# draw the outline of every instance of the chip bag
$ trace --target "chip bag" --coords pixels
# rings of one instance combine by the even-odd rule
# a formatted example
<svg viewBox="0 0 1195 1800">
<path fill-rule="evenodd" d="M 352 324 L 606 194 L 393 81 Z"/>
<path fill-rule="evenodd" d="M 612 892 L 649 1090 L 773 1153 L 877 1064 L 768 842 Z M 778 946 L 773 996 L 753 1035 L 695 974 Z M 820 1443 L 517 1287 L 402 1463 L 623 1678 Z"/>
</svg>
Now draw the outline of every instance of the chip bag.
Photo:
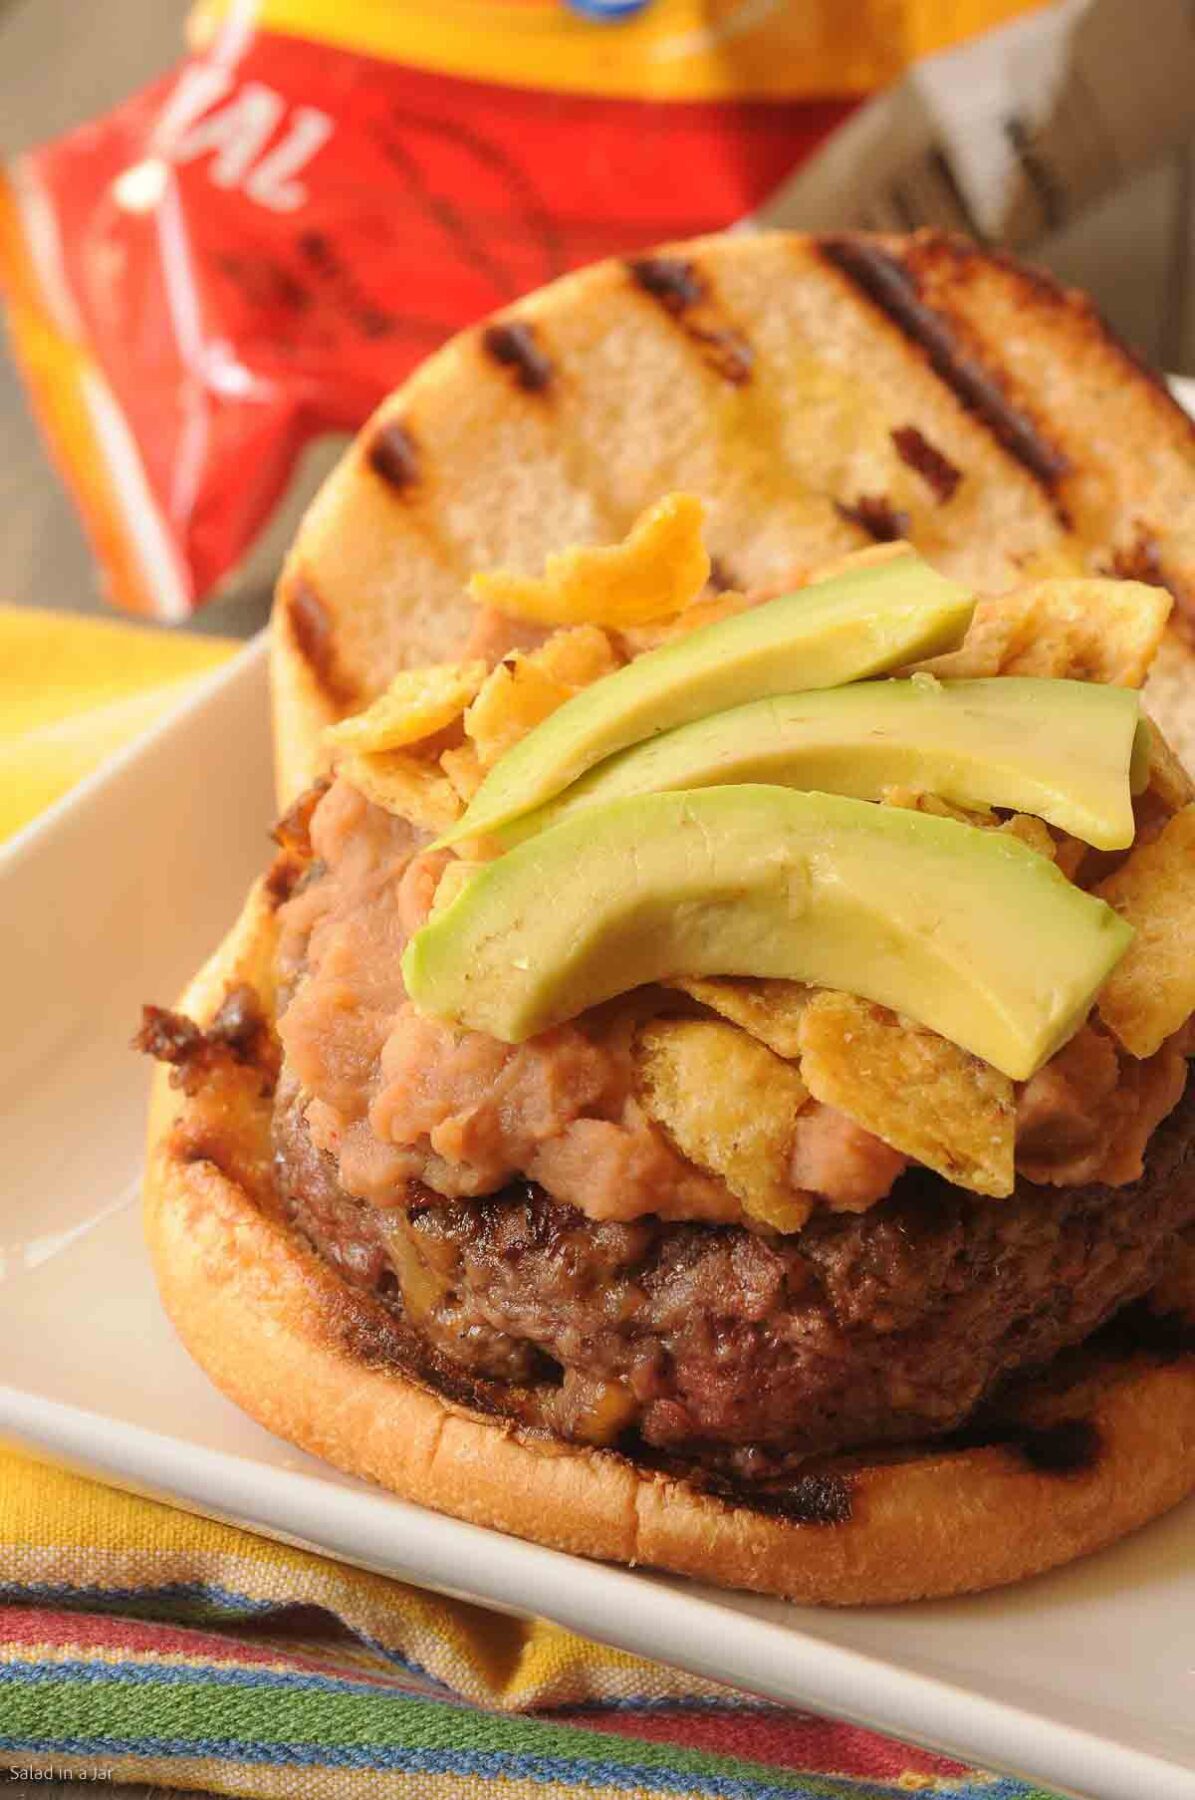
<svg viewBox="0 0 1195 1800">
<path fill-rule="evenodd" d="M 173 71 L 105 118 L 16 160 L 0 187 L 0 271 L 15 346 L 50 444 L 81 508 L 113 598 L 133 611 L 181 619 L 233 570 L 272 513 L 309 438 L 355 428 L 416 363 L 456 329 L 585 261 L 727 226 L 753 212 L 866 93 L 892 79 L 913 58 L 1026 8 L 1026 0 L 661 0 L 607 6 L 591 0 L 207 0 L 192 12 L 189 56 Z"/>
</svg>

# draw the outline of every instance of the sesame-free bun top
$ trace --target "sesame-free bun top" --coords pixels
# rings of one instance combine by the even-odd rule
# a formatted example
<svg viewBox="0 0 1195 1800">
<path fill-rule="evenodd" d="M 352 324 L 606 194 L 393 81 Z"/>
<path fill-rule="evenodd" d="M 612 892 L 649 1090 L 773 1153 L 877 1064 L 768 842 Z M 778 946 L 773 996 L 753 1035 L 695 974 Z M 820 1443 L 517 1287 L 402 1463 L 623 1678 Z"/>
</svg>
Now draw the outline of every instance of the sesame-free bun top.
<svg viewBox="0 0 1195 1800">
<path fill-rule="evenodd" d="M 464 585 L 473 571 L 500 566 L 533 573 L 562 545 L 619 539 L 641 509 L 672 488 L 703 496 L 717 580 L 743 590 L 778 583 L 884 535 L 905 535 L 941 570 L 990 593 L 1045 575 L 1115 574 L 1167 584 L 1177 607 L 1145 699 L 1179 749 L 1195 750 L 1185 629 L 1195 630 L 1195 429 L 1162 385 L 1105 326 L 1088 300 L 1008 258 L 932 232 L 901 239 L 772 234 L 715 237 L 571 274 L 451 341 L 378 409 L 322 489 L 303 522 L 279 586 L 274 631 L 275 718 L 281 795 L 291 798 L 321 765 L 321 727 L 374 698 L 398 668 L 453 655 L 475 615 Z"/>
</svg>

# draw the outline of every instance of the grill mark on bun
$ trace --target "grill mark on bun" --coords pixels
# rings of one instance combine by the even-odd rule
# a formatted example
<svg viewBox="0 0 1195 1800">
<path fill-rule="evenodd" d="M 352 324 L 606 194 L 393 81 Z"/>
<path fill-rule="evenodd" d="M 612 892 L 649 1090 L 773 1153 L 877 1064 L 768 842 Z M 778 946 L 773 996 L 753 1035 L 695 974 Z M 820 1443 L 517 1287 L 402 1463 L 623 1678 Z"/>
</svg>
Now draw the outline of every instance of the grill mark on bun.
<svg viewBox="0 0 1195 1800">
<path fill-rule="evenodd" d="M 1043 436 L 1032 419 L 1010 399 L 999 377 L 964 348 L 952 324 L 923 299 L 916 276 L 890 251 L 863 237 L 827 236 L 818 240 L 823 257 L 896 325 L 908 340 L 923 352 L 931 368 L 966 408 L 1027 471 L 1052 498 L 1070 467 L 1067 457 Z"/>
<path fill-rule="evenodd" d="M 693 261 L 666 257 L 646 257 L 631 260 L 625 265 L 634 283 L 663 309 L 697 348 L 708 367 L 731 385 L 742 386 L 750 380 L 755 360 L 754 351 L 744 334 L 723 314 L 711 291 L 707 278 Z"/>
<path fill-rule="evenodd" d="M 805 1526 L 834 1526 L 848 1523 L 853 1516 L 853 1483 L 848 1475 L 831 1472 L 821 1472 L 795 1476 L 782 1488 L 757 1492 L 745 1485 L 730 1491 L 727 1497 L 739 1506 Z"/>
<path fill-rule="evenodd" d="M 1177 446 L 1181 439 L 1188 456 L 1195 456 L 1195 419 L 1180 405 L 1161 374 L 1110 327 L 1088 295 L 1068 286 L 1040 267 L 1019 262 L 1013 254 L 989 246 L 980 250 L 963 236 L 921 230 L 910 239 L 905 253 L 912 277 L 945 288 L 974 277 L 983 282 L 985 264 L 997 267 L 1017 292 L 1014 304 L 1055 313 L 1049 329 L 1086 341 L 1092 349 L 1098 347 L 1113 365 L 1100 378 L 1113 383 L 1120 377 L 1152 402 L 1160 430 Z M 1190 642 L 1195 642 L 1195 588 L 1170 570 L 1158 584 L 1168 587 L 1177 605 L 1173 625 Z"/>
<path fill-rule="evenodd" d="M 635 282 L 672 315 L 680 317 L 687 307 L 695 305 L 707 297 L 706 283 L 693 262 L 667 257 L 645 257 L 629 261 L 627 266 Z"/>
<path fill-rule="evenodd" d="M 942 1440 L 943 1450 L 960 1452 L 997 1448 L 1010 1451 L 1037 1473 L 1065 1475 L 1087 1472 L 1098 1464 L 1102 1447 L 1098 1429 L 1093 1421 L 1082 1418 L 1061 1419 L 1045 1425 L 1033 1425 L 1020 1421 L 987 1418 L 964 1425 Z"/>
<path fill-rule="evenodd" d="M 984 263 L 1000 267 L 1037 305 L 1068 313 L 1101 340 L 1105 349 L 1125 366 L 1126 376 L 1144 380 L 1167 415 L 1169 424 L 1180 427 L 1195 448 L 1195 421 L 1176 399 L 1158 370 L 1110 327 L 1086 291 L 1069 286 L 1039 265 L 1021 261 L 1011 252 L 988 244 L 981 250 L 964 235 L 923 230 L 914 234 L 909 243 L 909 259 L 916 268 L 940 269 L 950 281 Z"/>
<path fill-rule="evenodd" d="M 1083 1419 L 1062 1420 L 1050 1426 L 1024 1429 L 1013 1441 L 1013 1446 L 1030 1466 L 1037 1472 L 1062 1475 L 1082 1473 L 1095 1467 L 1101 1454 L 1100 1432 L 1092 1421 Z"/>
<path fill-rule="evenodd" d="M 820 1456 L 814 1466 L 795 1466 L 782 1470 L 773 1465 L 772 1471 L 756 1478 L 720 1467 L 713 1444 L 687 1451 L 668 1449 L 646 1443 L 634 1430 L 619 1441 L 618 1452 L 638 1470 L 652 1470 L 674 1481 L 682 1482 L 733 1507 L 802 1525 L 829 1526 L 848 1523 L 853 1516 L 856 1452 L 841 1453 L 851 1460 L 848 1467 L 827 1467 Z"/>
<path fill-rule="evenodd" d="M 1138 527 L 1136 536 L 1130 543 L 1117 547 L 1100 572 L 1117 579 L 1134 581 L 1167 590 L 1175 603 L 1170 625 L 1189 643 L 1195 642 L 1195 590 L 1177 580 L 1166 570 L 1158 541 L 1144 525 Z"/>
<path fill-rule="evenodd" d="M 551 385 L 554 374 L 553 363 L 539 343 L 535 327 L 529 324 L 516 322 L 489 326 L 483 333 L 482 344 L 487 355 L 511 374 L 517 386 L 527 393 L 544 393 Z"/>
<path fill-rule="evenodd" d="M 910 516 L 905 510 L 894 508 L 889 500 L 883 496 L 871 496 L 863 495 L 853 503 L 835 502 L 835 509 L 843 519 L 864 531 L 876 542 L 884 543 L 905 539 L 911 530 Z"/>
<path fill-rule="evenodd" d="M 372 437 L 367 450 L 367 459 L 370 467 L 396 493 L 404 493 L 417 484 L 420 477 L 420 455 L 417 443 L 410 429 L 403 422 L 396 420 L 380 427 Z"/>
<path fill-rule="evenodd" d="M 332 702 L 342 708 L 350 708 L 358 697 L 355 684 L 340 667 L 332 623 L 326 606 L 308 579 L 301 576 L 292 583 L 286 598 L 286 612 L 296 647 L 319 687 Z"/>
<path fill-rule="evenodd" d="M 1117 579 L 1137 581 L 1148 585 L 1163 588 L 1167 585 L 1162 567 L 1160 548 L 1156 539 L 1144 526 L 1138 526 L 1135 538 L 1130 544 L 1117 547 L 1113 553 L 1107 572 Z"/>
<path fill-rule="evenodd" d="M 949 458 L 927 439 L 917 427 L 911 425 L 894 429 L 890 435 L 900 458 L 925 480 L 942 504 L 946 504 L 952 498 L 962 478 L 962 472 Z"/>
<path fill-rule="evenodd" d="M 723 559 L 715 555 L 710 557 L 710 570 L 707 584 L 714 593 L 721 593 L 733 590 L 736 586 L 736 581 Z"/>
</svg>

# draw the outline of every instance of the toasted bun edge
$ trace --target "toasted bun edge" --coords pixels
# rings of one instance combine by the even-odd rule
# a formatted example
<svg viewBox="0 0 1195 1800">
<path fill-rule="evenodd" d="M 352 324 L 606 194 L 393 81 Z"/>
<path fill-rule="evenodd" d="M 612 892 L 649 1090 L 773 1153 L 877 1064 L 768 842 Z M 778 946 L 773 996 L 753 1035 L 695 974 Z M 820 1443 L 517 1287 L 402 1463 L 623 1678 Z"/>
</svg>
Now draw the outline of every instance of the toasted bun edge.
<svg viewBox="0 0 1195 1800">
<path fill-rule="evenodd" d="M 434 1510 L 587 1557 L 655 1567 L 723 1585 L 820 1604 L 885 1603 L 985 1589 L 1026 1577 L 1107 1545 L 1171 1507 L 1195 1487 L 1195 1357 L 1134 1357 L 1083 1382 L 1082 1417 L 1094 1427 L 1098 1452 L 1088 1465 L 1063 1474 L 1033 1468 L 1011 1447 L 929 1450 L 900 1461 L 843 1460 L 851 1515 L 838 1524 L 804 1524 L 713 1495 L 612 1453 L 545 1440 L 446 1400 L 370 1353 L 370 1322 L 385 1326 L 381 1303 L 355 1292 L 209 1155 L 195 1155 L 194 1106 L 160 1071 L 155 1083 L 144 1199 L 145 1230 L 163 1304 L 182 1342 L 222 1392 L 267 1429 L 342 1469 Z M 274 949 L 273 905 L 264 884 L 256 885 L 234 930 L 184 994 L 181 1008 L 204 1024 L 232 983 L 264 976 Z"/>
</svg>

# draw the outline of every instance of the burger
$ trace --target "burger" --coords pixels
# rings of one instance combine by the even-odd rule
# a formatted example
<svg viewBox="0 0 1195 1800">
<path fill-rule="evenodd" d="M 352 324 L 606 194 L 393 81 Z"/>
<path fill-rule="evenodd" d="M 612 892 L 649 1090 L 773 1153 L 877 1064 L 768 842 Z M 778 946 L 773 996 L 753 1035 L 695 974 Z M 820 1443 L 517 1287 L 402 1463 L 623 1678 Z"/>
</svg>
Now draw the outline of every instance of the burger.
<svg viewBox="0 0 1195 1800">
<path fill-rule="evenodd" d="M 279 584 L 272 648 L 281 817 L 273 856 L 235 928 L 174 1010 L 148 1007 L 138 1042 L 159 1060 L 145 1193 L 147 1237 L 164 1303 L 184 1342 L 222 1390 L 272 1431 L 407 1498 L 560 1548 L 819 1603 L 885 1602 L 992 1587 L 1105 1545 L 1179 1501 L 1195 1484 L 1195 1101 L 1186 1090 L 1195 997 L 1195 791 L 1180 758 L 1192 736 L 1185 618 L 1195 614 L 1195 435 L 1183 414 L 1074 293 L 951 239 L 776 236 L 704 241 L 569 277 L 447 346 L 383 407 L 314 502 Z"/>
</svg>

